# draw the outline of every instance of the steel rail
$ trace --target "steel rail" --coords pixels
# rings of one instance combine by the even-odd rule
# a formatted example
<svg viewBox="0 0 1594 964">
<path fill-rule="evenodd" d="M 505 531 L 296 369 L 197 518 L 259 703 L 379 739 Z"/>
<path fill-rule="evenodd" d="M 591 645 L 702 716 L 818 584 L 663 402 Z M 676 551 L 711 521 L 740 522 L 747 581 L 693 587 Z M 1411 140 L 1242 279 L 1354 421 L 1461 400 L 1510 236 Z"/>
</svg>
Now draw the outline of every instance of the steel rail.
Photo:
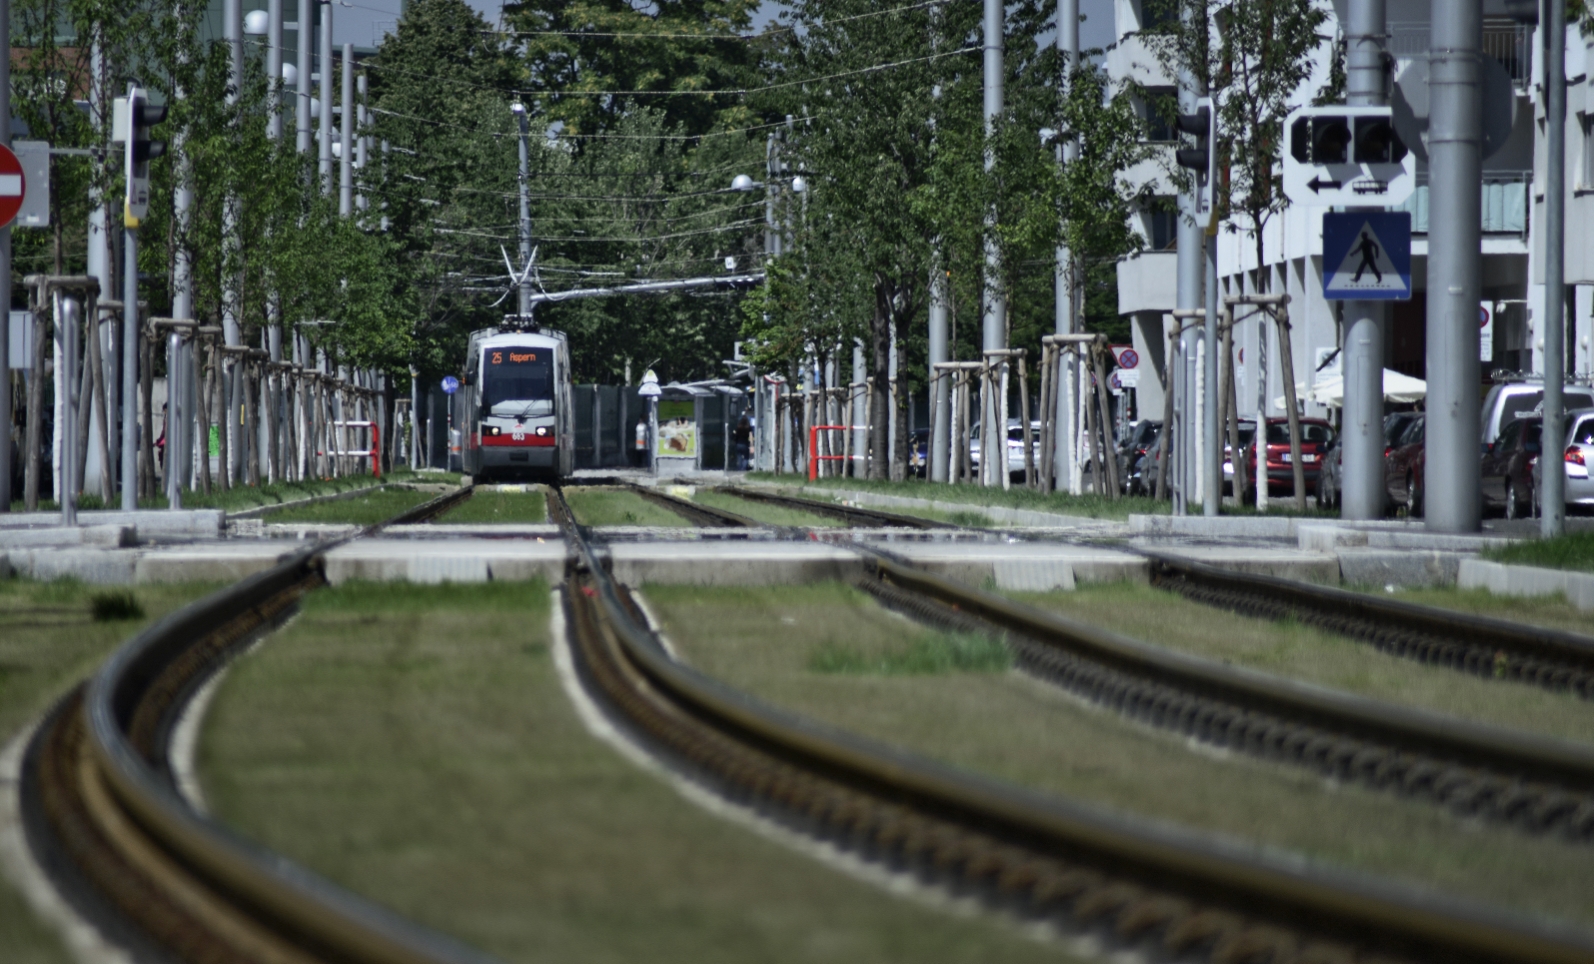
<svg viewBox="0 0 1594 964">
<path fill-rule="evenodd" d="M 965 527 L 899 514 L 796 497 L 763 492 L 740 486 L 718 486 L 716 490 L 739 498 L 771 504 L 839 519 L 851 525 L 872 527 L 928 529 L 959 529 Z"/>
<path fill-rule="evenodd" d="M 1152 552 L 1144 553 L 1151 561 L 1151 584 L 1205 604 L 1260 618 L 1290 617 L 1366 642 L 1390 654 L 1490 678 L 1517 681 L 1594 700 L 1594 638 L 1581 635 L 1265 575 L 1233 572 Z"/>
<path fill-rule="evenodd" d="M 949 580 L 877 553 L 865 562 L 873 574 L 860 584 L 888 605 L 929 620 L 970 629 L 1005 633 L 1022 669 L 1136 719 L 1241 752 L 1299 765 L 1339 778 L 1435 800 L 1465 814 L 1518 825 L 1536 832 L 1558 830 L 1579 840 L 1594 837 L 1594 748 L 1577 743 L 1465 721 L 1263 674 L 1155 646 Z"/>
<path fill-rule="evenodd" d="M 1594 934 L 1549 926 L 1365 876 L 1336 872 L 1229 846 L 1207 838 L 1000 783 L 867 740 L 759 702 L 672 659 L 626 604 L 582 530 L 566 529 L 576 553 L 564 596 L 576 640 L 578 672 L 617 717 L 652 747 L 732 799 L 860 853 L 1013 909 L 1177 959 L 1307 961 L 1573 962 L 1594 958 Z"/>
<path fill-rule="evenodd" d="M 66 883 L 86 885 L 141 937 L 181 961 L 238 961 L 253 964 L 491 964 L 492 958 L 392 913 L 239 836 L 194 809 L 177 790 L 168 759 L 171 732 L 192 694 L 231 654 L 293 613 L 303 595 L 324 583 L 325 553 L 360 536 L 352 535 L 297 551 L 276 566 L 197 602 L 147 628 L 117 650 L 95 674 L 58 706 L 30 744 L 24 784 L 36 788 L 36 800 L 24 799 L 25 811 L 36 806 L 42 819 L 29 821 L 29 845 L 49 856 Z M 467 486 L 360 532 L 366 536 L 394 524 L 431 518 L 472 495 Z"/>
<path fill-rule="evenodd" d="M 750 518 L 725 510 L 700 504 L 661 492 L 653 488 L 627 482 L 627 488 L 639 497 L 665 508 L 699 527 L 767 528 L 764 524 Z"/>
</svg>

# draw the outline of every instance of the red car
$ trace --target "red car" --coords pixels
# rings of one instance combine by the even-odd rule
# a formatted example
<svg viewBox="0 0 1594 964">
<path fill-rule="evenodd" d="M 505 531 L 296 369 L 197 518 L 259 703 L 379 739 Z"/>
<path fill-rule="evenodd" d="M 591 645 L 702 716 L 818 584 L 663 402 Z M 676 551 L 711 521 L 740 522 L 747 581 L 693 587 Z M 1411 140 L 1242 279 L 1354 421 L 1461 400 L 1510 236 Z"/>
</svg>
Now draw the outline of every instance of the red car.
<svg viewBox="0 0 1594 964">
<path fill-rule="evenodd" d="M 1385 485 L 1389 501 L 1396 506 L 1406 506 L 1409 516 L 1422 515 L 1425 457 L 1425 418 L 1420 417 L 1413 420 L 1402 435 L 1394 443 L 1385 458 Z"/>
<path fill-rule="evenodd" d="M 1265 447 L 1269 492 L 1280 491 L 1293 493 L 1294 477 L 1291 456 L 1289 422 L 1287 418 L 1271 418 L 1266 421 Z M 1326 420 L 1309 418 L 1299 419 L 1301 442 L 1300 447 L 1305 484 L 1307 493 L 1314 492 L 1321 473 L 1322 459 L 1334 438 L 1332 426 Z M 1257 478 L 1256 470 L 1257 446 L 1251 445 L 1251 479 Z"/>
</svg>

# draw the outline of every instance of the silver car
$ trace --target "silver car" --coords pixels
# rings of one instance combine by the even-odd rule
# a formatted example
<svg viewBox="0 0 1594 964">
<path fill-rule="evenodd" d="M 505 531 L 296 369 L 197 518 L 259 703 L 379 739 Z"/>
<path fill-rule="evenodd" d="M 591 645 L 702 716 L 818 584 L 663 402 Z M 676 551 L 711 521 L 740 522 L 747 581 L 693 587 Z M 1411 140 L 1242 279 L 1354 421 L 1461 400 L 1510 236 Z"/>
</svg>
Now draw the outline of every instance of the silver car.
<svg viewBox="0 0 1594 964">
<path fill-rule="evenodd" d="M 1565 501 L 1568 506 L 1594 506 L 1594 480 L 1590 476 L 1590 466 L 1594 464 L 1594 407 L 1566 411 L 1567 434 L 1561 457 L 1565 475 Z M 1548 449 L 1534 463 L 1533 469 L 1535 516 L 1538 509 L 1542 467 L 1546 458 L 1554 459 L 1553 451 Z"/>
</svg>

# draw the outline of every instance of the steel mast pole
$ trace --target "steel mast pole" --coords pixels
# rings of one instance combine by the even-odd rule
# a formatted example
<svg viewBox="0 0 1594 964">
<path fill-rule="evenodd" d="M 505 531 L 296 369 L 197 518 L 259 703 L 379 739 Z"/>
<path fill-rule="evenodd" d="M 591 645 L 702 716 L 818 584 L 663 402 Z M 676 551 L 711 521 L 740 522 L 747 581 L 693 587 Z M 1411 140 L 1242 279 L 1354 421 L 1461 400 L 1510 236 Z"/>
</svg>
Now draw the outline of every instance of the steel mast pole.
<svg viewBox="0 0 1594 964">
<path fill-rule="evenodd" d="M 994 174 L 995 155 L 990 143 L 1003 107 L 1005 5 L 1002 0 L 983 0 L 983 111 L 987 141 L 984 153 L 984 168 L 988 179 Z M 1006 323 L 1004 299 L 999 289 L 1001 284 L 1001 260 L 996 238 L 996 212 L 994 206 L 986 210 L 984 240 L 984 275 L 981 295 L 983 324 L 982 348 L 986 351 L 1006 349 Z M 982 475 L 985 485 L 1001 485 L 1005 477 L 1006 463 L 1006 425 L 987 425 L 982 432 Z M 1003 406 L 992 400 L 985 406 L 999 411 Z M 1005 380 L 997 379 L 997 384 L 1005 384 Z"/>
<path fill-rule="evenodd" d="M 1177 230 L 1177 308 L 1184 313 L 1203 309 L 1203 282 L 1205 251 L 1204 229 L 1198 222 L 1198 202 L 1193 188 L 1180 193 L 1178 200 L 1179 214 Z M 1178 434 L 1170 437 L 1169 453 L 1174 460 L 1169 477 L 1178 480 L 1173 496 L 1173 510 L 1176 515 L 1187 514 L 1197 473 L 1193 457 L 1194 449 L 1193 415 L 1196 401 L 1192 377 L 1175 378 L 1169 390 L 1178 385 L 1182 393 L 1178 426 L 1164 426 L 1164 432 L 1177 430 Z M 1187 66 L 1178 75 L 1178 109 L 1181 114 L 1195 114 L 1201 93 L 1199 80 Z M 1193 359 L 1198 339 L 1194 330 L 1185 326 L 1187 315 L 1179 318 L 1181 332 L 1177 342 L 1181 356 L 1173 367 L 1176 371 L 1187 372 Z M 1181 17 L 1187 31 L 1194 29 L 1196 14 L 1192 4 L 1181 4 Z"/>
<path fill-rule="evenodd" d="M 333 99 L 332 82 L 333 52 L 332 33 L 333 19 L 332 4 L 326 0 L 318 0 L 321 17 L 319 44 L 319 83 L 320 101 L 318 169 L 323 194 L 330 195 L 332 191 L 332 157 L 331 146 L 333 131 Z"/>
<path fill-rule="evenodd" d="M 517 115 L 519 132 L 519 165 L 518 182 L 519 204 L 519 267 L 523 274 L 519 283 L 518 310 L 521 315 L 531 314 L 531 299 L 530 263 L 531 257 L 531 224 L 529 206 L 529 159 L 528 152 L 529 118 L 524 104 L 517 100 L 510 108 Z"/>
<path fill-rule="evenodd" d="M 312 138 L 311 109 L 312 40 L 314 31 L 315 0 L 298 0 L 298 22 L 296 34 L 295 121 L 296 149 L 300 154 L 309 152 Z"/>
<path fill-rule="evenodd" d="M 1054 488 L 1067 485 L 1072 493 L 1077 494 L 1072 466 L 1075 456 L 1075 406 L 1077 391 L 1075 385 L 1076 355 L 1063 353 L 1058 367 L 1053 437 L 1054 441 L 1053 464 Z M 1055 254 L 1054 299 L 1054 331 L 1058 334 L 1075 334 L 1076 290 L 1071 254 L 1065 241 L 1057 247 Z M 1067 99 L 1079 56 L 1078 20 L 1078 0 L 1057 0 L 1057 42 L 1061 63 L 1061 96 Z M 1060 165 L 1072 164 L 1078 153 L 1077 139 L 1060 137 L 1057 147 L 1057 160 Z"/>
<path fill-rule="evenodd" d="M 1380 301 L 1346 301 L 1341 361 L 1345 390 L 1341 440 L 1342 450 L 1341 516 L 1355 521 L 1382 517 L 1386 500 L 1384 473 L 1383 381 L 1386 306 Z M 1386 62 L 1383 44 L 1386 27 L 1386 0 L 1350 0 L 1347 19 L 1346 85 L 1349 106 L 1382 106 L 1386 104 Z M 1323 264 L 1323 271 L 1333 271 L 1333 266 Z M 1430 284 L 1430 297 L 1436 289 Z"/>
<path fill-rule="evenodd" d="M 136 511 L 139 483 L 137 468 L 138 428 L 137 418 L 139 321 L 137 273 L 137 222 L 124 210 L 123 322 L 122 327 L 122 395 L 121 508 L 125 511 Z M 123 147 L 126 152 L 134 151 L 131 135 Z M 63 487 L 62 500 L 64 505 L 69 495 L 75 501 L 75 491 L 69 494 Z M 133 110 L 133 99 L 129 96 L 129 110 Z M 130 83 L 128 90 L 130 95 L 134 88 Z M 62 458 L 62 466 L 66 465 L 68 459 Z M 74 486 L 80 481 L 73 477 Z"/>
<path fill-rule="evenodd" d="M 1430 54 L 1430 217 L 1426 330 L 1427 340 L 1426 479 L 1437 483 L 1425 486 L 1426 524 L 1429 531 L 1457 533 L 1479 531 L 1481 519 L 1479 443 L 1478 324 L 1481 266 L 1481 0 L 1433 0 Z"/>
<path fill-rule="evenodd" d="M 351 216 L 353 208 L 353 146 L 354 112 L 353 51 L 352 44 L 345 43 L 342 50 L 341 91 L 342 108 L 338 157 L 339 161 L 339 215 L 346 218 Z"/>
<path fill-rule="evenodd" d="M 1565 531 L 1565 470 L 1561 450 L 1564 438 L 1565 314 L 1564 252 L 1565 232 L 1565 138 L 1566 93 L 1565 72 L 1565 4 L 1545 0 L 1546 16 L 1542 18 L 1547 125 L 1547 164 L 1545 194 L 1545 308 L 1542 326 L 1544 374 L 1543 423 L 1541 438 L 1541 536 L 1549 539 Z"/>
<path fill-rule="evenodd" d="M 0 228 L 0 291 L 5 292 L 6 334 L 0 341 L 0 513 L 9 513 L 12 499 L 11 484 L 12 471 L 10 438 L 12 429 L 11 390 L 11 375 L 9 351 L 9 315 L 12 280 L 11 257 L 11 228 Z M 0 133 L 0 144 L 10 147 L 11 135 L 9 119 L 11 115 L 10 92 L 10 64 L 8 55 L 0 65 Z M 0 49 L 10 50 L 10 0 L 0 0 Z"/>
</svg>

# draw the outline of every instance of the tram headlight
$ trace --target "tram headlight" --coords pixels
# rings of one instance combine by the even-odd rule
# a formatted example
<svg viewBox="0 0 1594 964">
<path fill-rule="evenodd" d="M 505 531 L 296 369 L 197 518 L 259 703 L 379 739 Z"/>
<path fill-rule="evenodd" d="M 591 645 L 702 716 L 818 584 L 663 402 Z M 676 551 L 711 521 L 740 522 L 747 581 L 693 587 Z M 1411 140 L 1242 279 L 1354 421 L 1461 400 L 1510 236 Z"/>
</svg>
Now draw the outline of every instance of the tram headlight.
<svg viewBox="0 0 1594 964">
<path fill-rule="evenodd" d="M 487 436 L 494 437 L 498 436 L 502 433 L 500 427 L 494 426 L 489 426 L 484 428 L 484 432 Z"/>
<path fill-rule="evenodd" d="M 547 426 L 540 426 L 535 429 L 535 434 L 539 436 L 546 436 L 549 434 L 549 430 Z"/>
</svg>

